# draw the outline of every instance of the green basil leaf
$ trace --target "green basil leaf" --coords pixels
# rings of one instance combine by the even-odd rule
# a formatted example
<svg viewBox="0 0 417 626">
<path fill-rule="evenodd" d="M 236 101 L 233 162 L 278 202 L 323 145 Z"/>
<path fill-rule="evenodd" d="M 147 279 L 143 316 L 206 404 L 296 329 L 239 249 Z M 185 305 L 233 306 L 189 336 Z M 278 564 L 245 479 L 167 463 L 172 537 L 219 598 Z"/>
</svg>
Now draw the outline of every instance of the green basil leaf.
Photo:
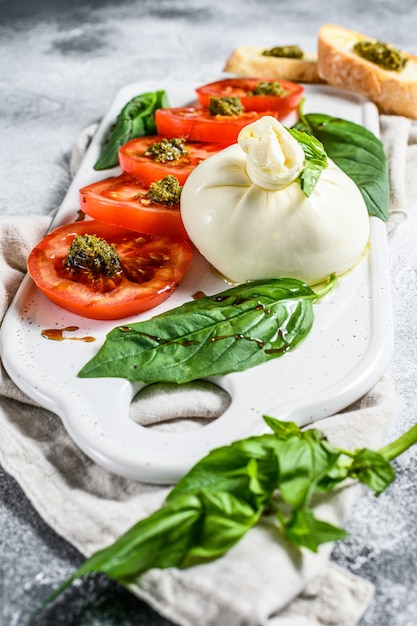
<svg viewBox="0 0 417 626">
<path fill-rule="evenodd" d="M 101 154 L 94 166 L 94 170 L 101 170 L 117 166 L 118 164 L 118 149 L 132 138 L 156 134 L 156 127 L 154 117 L 155 110 L 161 108 L 165 108 L 169 106 L 168 97 L 164 89 L 153 92 L 147 92 L 136 96 L 127 103 L 120 112 L 114 125 L 107 134 Z"/>
<path fill-rule="evenodd" d="M 94 572 L 102 572 L 114 579 L 126 584 L 131 583 L 147 570 L 154 567 L 164 568 L 189 566 L 197 560 L 215 558 L 223 554 L 239 541 L 250 528 L 257 523 L 261 511 L 254 510 L 250 505 L 229 493 L 217 490 L 213 491 L 205 489 L 191 494 L 182 494 L 174 499 L 166 502 L 160 509 L 135 525 L 110 546 L 98 552 L 85 562 L 78 572 L 79 576 Z"/>
<path fill-rule="evenodd" d="M 216 489 L 214 490 L 203 490 L 198 494 L 204 513 L 194 543 L 190 548 L 183 566 L 188 566 L 201 559 L 212 559 L 221 556 L 237 543 L 258 521 L 262 510 L 254 510 L 249 504 L 230 493 Z"/>
<path fill-rule="evenodd" d="M 180 565 L 186 557 L 190 548 L 194 543 L 201 517 L 204 513 L 200 499 L 194 494 L 185 494 L 174 501 L 166 504 L 149 516 L 138 522 L 111 545 L 99 551 L 89 558 L 80 568 L 79 575 L 94 572 L 104 572 L 111 578 L 126 583 L 131 582 L 144 572 L 153 567 L 165 568 Z"/>
<path fill-rule="evenodd" d="M 301 436 L 301 431 L 299 427 L 295 422 L 279 420 L 270 416 L 264 415 L 263 418 L 266 424 L 270 427 L 274 434 L 276 438 L 285 440 L 293 436 Z"/>
<path fill-rule="evenodd" d="M 198 523 L 202 515 L 202 505 L 200 500 L 195 494 L 184 494 L 173 502 L 166 504 L 149 516 L 141 520 L 133 526 L 107 547 L 96 552 L 86 560 L 76 572 L 47 597 L 31 615 L 30 622 L 50 603 L 76 580 L 91 573 L 105 573 L 111 578 L 127 585 L 131 583 L 144 572 L 153 567 L 167 568 L 181 565 L 185 559 L 197 536 Z"/>
<path fill-rule="evenodd" d="M 295 130 L 303 131 L 314 136 L 322 143 L 327 154 L 356 184 L 361 192 L 371 216 L 376 216 L 385 221 L 388 221 L 389 184 L 387 160 L 382 142 L 370 131 L 361 125 L 339 118 L 317 113 L 300 115 L 300 120 L 294 126 Z"/>
<path fill-rule="evenodd" d="M 191 469 L 174 487 L 167 498 L 168 502 L 183 494 L 194 493 L 202 489 L 210 489 L 228 492 L 250 504 L 256 510 L 266 502 L 277 485 L 278 475 L 278 467 L 275 450 L 276 440 L 273 435 L 264 435 L 238 441 L 226 446 L 215 449 L 194 465 Z"/>
<path fill-rule="evenodd" d="M 305 165 L 300 175 L 300 185 L 306 197 L 310 196 L 320 177 L 321 173 L 327 166 L 327 156 L 322 143 L 313 136 L 300 131 L 295 128 L 288 129 L 288 131 L 302 147 L 305 155 Z"/>
<path fill-rule="evenodd" d="M 357 452 L 351 465 L 349 474 L 367 486 L 374 491 L 375 495 L 379 495 L 382 492 L 392 483 L 395 478 L 395 470 L 391 465 L 380 453 L 367 449 L 362 449 Z"/>
<path fill-rule="evenodd" d="M 350 468 L 352 460 L 344 457 L 344 451 L 340 450 L 341 455 L 332 468 L 330 468 L 326 475 L 320 479 L 315 488 L 315 493 L 328 492 L 334 489 L 339 484 L 349 477 L 350 473 Z"/>
<path fill-rule="evenodd" d="M 278 279 L 244 284 L 215 295 L 188 302 L 181 306 L 144 321 L 114 328 L 107 336 L 102 348 L 79 372 L 79 377 L 122 377 L 131 381 L 184 383 L 203 377 L 225 374 L 244 370 L 281 356 L 296 347 L 308 334 L 313 324 L 313 301 L 319 297 L 308 285 L 295 279 Z"/>
<path fill-rule="evenodd" d="M 340 450 L 327 445 L 322 439 L 318 438 L 316 430 L 302 432 L 302 437 L 295 436 L 280 442 L 280 447 L 278 453 L 279 475 L 279 488 L 282 499 L 293 507 L 298 508 L 307 504 L 315 491 L 317 485 L 328 473 L 336 463 L 340 455 Z"/>
<path fill-rule="evenodd" d="M 301 509 L 295 511 L 289 520 L 285 522 L 281 521 L 284 531 L 287 536 L 295 545 L 305 547 L 314 552 L 317 552 L 319 545 L 323 543 L 344 539 L 349 535 L 344 529 L 337 527 L 325 521 L 317 519 L 312 511 L 307 509 Z"/>
</svg>

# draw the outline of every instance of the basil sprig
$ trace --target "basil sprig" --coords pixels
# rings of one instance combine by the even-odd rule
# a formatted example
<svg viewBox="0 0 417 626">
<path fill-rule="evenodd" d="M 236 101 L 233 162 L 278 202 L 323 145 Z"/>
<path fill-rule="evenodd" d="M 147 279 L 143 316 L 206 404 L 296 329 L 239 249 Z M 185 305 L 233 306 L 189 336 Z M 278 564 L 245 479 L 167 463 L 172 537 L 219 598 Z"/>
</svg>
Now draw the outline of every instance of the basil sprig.
<svg viewBox="0 0 417 626">
<path fill-rule="evenodd" d="M 167 94 L 165 90 L 159 90 L 154 92 L 146 92 L 138 95 L 133 98 L 123 107 L 118 116 L 115 123 L 110 129 L 105 139 L 101 154 L 94 166 L 94 170 L 101 170 L 117 166 L 118 164 L 118 149 L 132 138 L 156 134 L 156 126 L 154 116 L 156 109 L 168 107 L 169 103 Z"/>
<path fill-rule="evenodd" d="M 387 160 L 382 142 L 370 131 L 362 126 L 347 120 L 318 113 L 304 114 L 300 110 L 300 120 L 294 125 L 293 129 L 304 132 L 317 138 L 323 145 L 328 157 L 334 161 L 356 184 L 361 192 L 370 215 L 378 217 L 384 221 L 388 221 L 389 184 Z"/>
<path fill-rule="evenodd" d="M 300 186 L 307 198 L 310 196 L 320 177 L 321 173 L 327 166 L 327 156 L 322 143 L 315 137 L 304 132 L 300 131 L 295 128 L 287 129 L 294 139 L 300 144 L 303 149 L 305 157 L 305 164 L 299 176 Z"/>
<path fill-rule="evenodd" d="M 207 296 L 184 304 L 147 320 L 114 328 L 107 334 L 104 344 L 97 353 L 79 372 L 81 378 L 102 377 L 121 377 L 131 381 L 141 381 L 145 383 L 164 382 L 184 383 L 203 377 L 241 371 L 278 357 L 295 348 L 308 334 L 313 324 L 313 303 L 331 288 L 336 279 L 332 276 L 322 292 L 316 292 L 304 282 L 289 278 L 255 281 L 237 286 L 212 296 Z"/>
<path fill-rule="evenodd" d="M 186 567 L 216 558 L 224 554 L 237 543 L 263 518 L 275 532 L 270 534 L 271 539 L 284 535 L 287 541 L 297 548 L 304 548 L 316 552 L 322 543 L 344 539 L 348 535 L 345 530 L 316 516 L 313 503 L 318 496 L 330 492 L 348 479 L 360 481 L 378 495 L 388 487 L 395 478 L 395 471 L 390 462 L 417 442 L 417 424 L 391 444 L 377 451 L 365 448 L 352 451 L 344 450 L 331 444 L 318 429 L 302 430 L 294 423 L 263 416 L 272 433 L 247 438 L 213 450 L 190 470 L 171 491 L 161 508 L 137 523 L 110 545 L 94 554 L 37 609 L 32 618 L 74 581 L 88 574 L 100 572 L 125 585 L 133 584 L 142 574 L 151 568 Z"/>
</svg>

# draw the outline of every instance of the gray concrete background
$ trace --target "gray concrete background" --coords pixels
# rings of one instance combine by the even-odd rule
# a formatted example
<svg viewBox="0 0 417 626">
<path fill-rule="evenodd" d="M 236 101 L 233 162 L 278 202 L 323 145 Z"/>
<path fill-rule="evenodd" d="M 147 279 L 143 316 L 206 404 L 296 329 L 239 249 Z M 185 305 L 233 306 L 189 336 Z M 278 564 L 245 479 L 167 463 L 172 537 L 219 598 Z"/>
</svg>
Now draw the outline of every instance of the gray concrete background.
<svg viewBox="0 0 417 626">
<path fill-rule="evenodd" d="M 343 25 L 395 44 L 417 55 L 417 4 L 411 0 L 352 2 L 256 0 L 212 0 L 208 3 L 195 0 L 122 0 L 117 2 L 93 0 L 0 0 L 0 173 L 0 214 L 48 214 L 60 204 L 69 183 L 68 163 L 72 145 L 80 130 L 103 115 L 117 90 L 128 83 L 146 79 L 207 81 L 220 75 L 225 60 L 235 47 L 249 42 L 270 47 L 279 43 L 296 43 L 314 51 L 318 27 L 327 21 Z M 349 519 L 350 537 L 334 549 L 333 560 L 375 583 L 377 596 L 359 626 L 411 626 L 417 623 L 417 520 L 416 454 L 410 451 L 396 463 L 398 475 L 395 485 L 378 499 L 364 495 Z M 82 561 L 81 556 L 49 528 L 38 515 L 16 482 L 0 468 L 0 626 L 22 626 L 26 614 L 45 595 L 44 572 L 54 587 L 71 574 Z M 99 576 L 80 582 L 34 624 L 70 626 L 164 626 L 170 623 L 117 585 Z M 415 398 L 415 347 L 400 300 L 396 299 L 396 347 L 393 370 L 398 397 L 398 411 L 392 430 L 396 435 L 417 418 Z"/>
</svg>

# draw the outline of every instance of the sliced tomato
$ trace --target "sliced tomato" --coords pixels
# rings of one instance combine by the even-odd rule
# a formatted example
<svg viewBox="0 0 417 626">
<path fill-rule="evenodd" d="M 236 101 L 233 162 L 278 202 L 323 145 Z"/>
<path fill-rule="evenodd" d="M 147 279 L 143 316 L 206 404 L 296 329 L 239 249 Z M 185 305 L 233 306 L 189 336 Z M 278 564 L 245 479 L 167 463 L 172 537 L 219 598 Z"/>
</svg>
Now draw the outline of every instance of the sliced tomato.
<svg viewBox="0 0 417 626">
<path fill-rule="evenodd" d="M 244 127 L 265 115 L 270 115 L 280 120 L 280 113 L 272 111 L 264 112 L 247 111 L 239 115 L 211 115 L 206 107 L 176 107 L 156 110 L 155 117 L 158 133 L 168 138 L 177 137 L 183 137 L 189 141 L 196 142 L 214 142 L 229 145 L 236 143 L 239 132 Z"/>
<path fill-rule="evenodd" d="M 130 140 L 119 149 L 119 162 L 122 170 L 130 174 L 142 182 L 145 187 L 150 185 L 153 182 L 171 174 L 176 177 L 181 185 L 183 185 L 191 172 L 198 164 L 207 158 L 223 149 L 226 145 L 219 144 L 211 142 L 207 143 L 196 142 L 194 143 L 186 142 L 184 146 L 188 149 L 188 154 L 183 156 L 179 159 L 162 163 L 154 160 L 152 157 L 145 155 L 146 150 L 154 143 L 161 141 L 167 135 L 152 136 L 142 137 Z M 175 135 L 179 138 L 186 138 L 182 135 Z M 172 138 L 175 136 L 170 134 L 168 138 Z"/>
<path fill-rule="evenodd" d="M 118 176 L 111 177 L 95 182 L 80 189 L 80 203 L 82 211 L 94 219 L 138 232 L 182 238 L 188 238 L 181 218 L 179 204 L 169 205 L 149 200 L 146 196 L 148 188 L 130 174 L 123 173 Z"/>
<path fill-rule="evenodd" d="M 38 287 L 51 301 L 67 310 L 85 317 L 103 320 L 119 319 L 137 314 L 159 305 L 173 292 L 182 279 L 191 261 L 192 253 L 191 247 L 186 240 L 142 234 L 119 228 L 93 220 L 86 220 L 61 226 L 52 231 L 43 238 L 31 252 L 28 259 L 28 272 Z M 103 277 L 93 279 L 86 274 L 72 277 L 64 262 L 71 244 L 76 236 L 85 234 L 95 235 L 114 245 L 122 262 L 123 272 L 118 283 L 114 279 Z"/>
<path fill-rule="evenodd" d="M 207 84 L 196 89 L 196 93 L 200 104 L 204 107 L 208 107 L 210 102 L 210 97 L 238 97 L 246 111 L 256 111 L 260 112 L 269 111 L 277 111 L 286 115 L 295 109 L 299 104 L 304 92 L 304 86 L 290 81 L 271 79 L 247 78 L 230 78 Z M 252 91 L 261 83 L 279 82 L 285 92 L 283 96 L 269 95 L 247 95 Z"/>
</svg>

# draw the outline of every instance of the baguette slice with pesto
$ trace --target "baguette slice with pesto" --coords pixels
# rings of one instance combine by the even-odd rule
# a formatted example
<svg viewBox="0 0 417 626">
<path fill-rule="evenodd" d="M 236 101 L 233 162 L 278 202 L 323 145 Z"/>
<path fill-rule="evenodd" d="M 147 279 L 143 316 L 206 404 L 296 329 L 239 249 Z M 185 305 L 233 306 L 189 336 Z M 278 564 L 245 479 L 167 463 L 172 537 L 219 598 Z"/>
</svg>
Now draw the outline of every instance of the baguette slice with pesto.
<svg viewBox="0 0 417 626">
<path fill-rule="evenodd" d="M 333 86 L 345 88 L 364 96 L 376 104 L 381 113 L 400 115 L 417 120 L 417 57 L 398 49 L 391 45 L 340 26 L 326 24 L 320 28 L 318 36 L 318 72 L 321 79 Z"/>
<path fill-rule="evenodd" d="M 281 52 L 278 50 L 279 46 L 272 48 L 263 47 L 256 45 L 245 45 L 235 49 L 230 56 L 227 61 L 223 71 L 243 76 L 312 83 L 322 82 L 319 78 L 317 71 L 317 55 L 303 51 L 301 57 L 285 56 L 276 56 L 283 54 L 291 54 L 291 50 L 287 52 L 285 49 L 297 47 L 295 46 L 282 46 L 283 50 Z"/>
</svg>

